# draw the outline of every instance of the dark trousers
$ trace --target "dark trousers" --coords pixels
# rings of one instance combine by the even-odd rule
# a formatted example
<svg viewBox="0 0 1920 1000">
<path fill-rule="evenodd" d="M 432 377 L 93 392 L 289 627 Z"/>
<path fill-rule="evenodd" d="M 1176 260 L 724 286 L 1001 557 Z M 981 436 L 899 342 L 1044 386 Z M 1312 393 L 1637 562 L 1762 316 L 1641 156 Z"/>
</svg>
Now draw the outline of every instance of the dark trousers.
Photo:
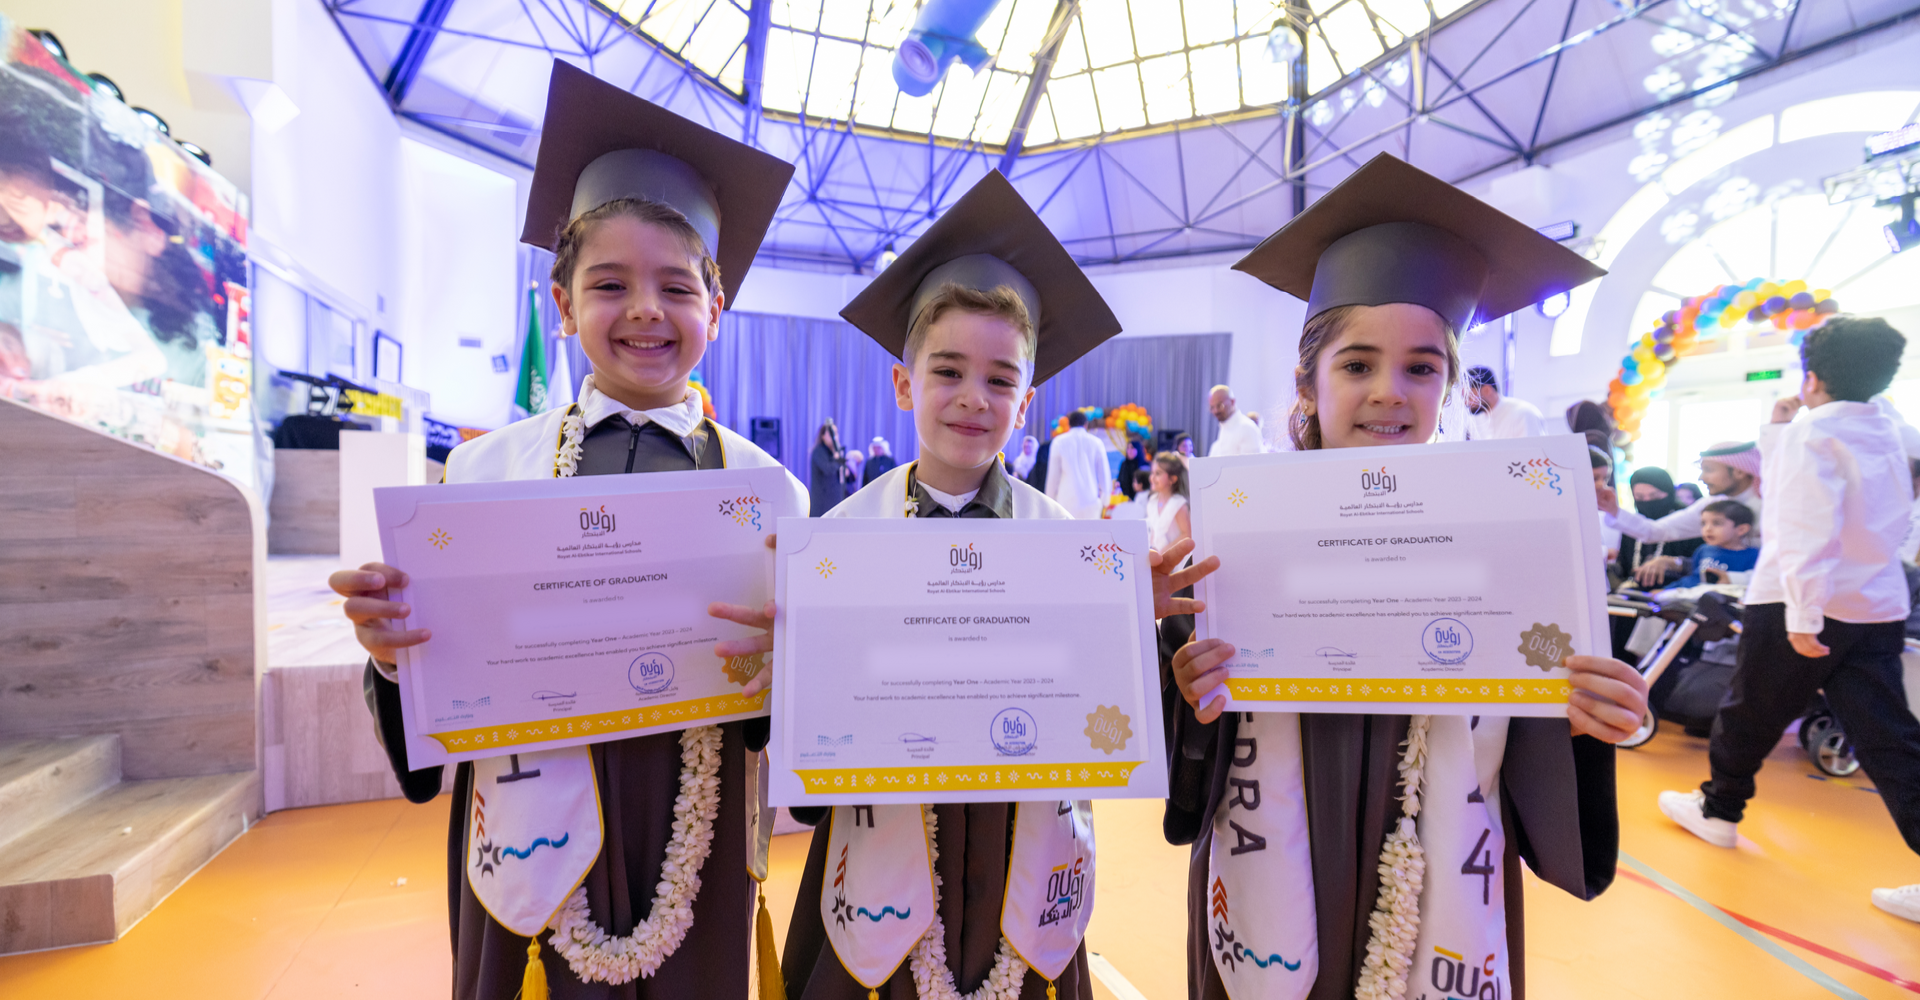
<svg viewBox="0 0 1920 1000">
<path fill-rule="evenodd" d="M 1784 603 L 1748 605 L 1730 689 L 1713 722 L 1710 746 L 1711 779 L 1702 785 L 1706 816 L 1738 822 L 1755 790 L 1754 777 L 1786 729 L 1807 707 L 1821 689 L 1910 848 L 1920 854 L 1920 725 L 1907 704 L 1902 671 L 1904 622 L 1858 624 L 1826 619 L 1819 640 L 1831 649 L 1828 656 L 1812 659 L 1798 654 L 1789 643 Z"/>
</svg>

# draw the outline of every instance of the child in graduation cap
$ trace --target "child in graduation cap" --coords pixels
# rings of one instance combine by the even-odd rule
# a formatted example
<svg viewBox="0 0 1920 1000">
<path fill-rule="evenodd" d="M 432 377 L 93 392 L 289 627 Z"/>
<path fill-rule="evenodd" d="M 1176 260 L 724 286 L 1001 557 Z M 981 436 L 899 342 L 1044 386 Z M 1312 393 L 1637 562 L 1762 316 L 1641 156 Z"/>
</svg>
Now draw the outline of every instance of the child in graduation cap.
<svg viewBox="0 0 1920 1000">
<path fill-rule="evenodd" d="M 1032 802 L 1015 804 L 876 805 L 792 810 L 795 817 L 816 826 L 782 960 L 786 990 L 796 1000 L 946 1000 L 963 996 L 996 1000 L 1093 997 L 1082 936 L 1091 908 L 1056 923 L 1030 907 L 1038 893 L 1010 893 L 1007 886 L 1042 884 L 1059 858 L 1030 845 L 1066 844 L 1092 863 L 1091 814 L 1087 803 Z M 919 460 L 887 472 L 833 510 L 829 518 L 1070 518 L 1069 512 L 1007 471 L 999 456 L 1025 418 L 1037 385 L 1121 330 L 1115 317 L 1063 247 L 1003 177 L 991 172 L 953 206 L 841 313 L 901 360 L 891 371 L 898 406 L 914 413 Z M 909 898 L 914 886 L 936 885 L 931 913 L 914 906 L 898 920 L 839 919 L 834 888 L 842 875 L 867 887 L 898 879 L 900 890 L 884 898 Z M 1152 558 L 1156 616 L 1190 612 L 1197 604 L 1171 595 L 1212 571 L 1215 561 L 1170 574 L 1192 547 L 1189 543 Z M 892 865 L 875 850 L 840 850 L 855 836 L 868 846 L 895 838 L 908 846 Z M 771 626 L 738 608 L 741 623 Z"/>
<path fill-rule="evenodd" d="M 1277 1000 L 1464 996 L 1516 1000 L 1524 996 L 1520 856 L 1544 880 L 1584 900 L 1604 890 L 1614 876 L 1617 842 L 1612 747 L 1635 731 L 1645 709 L 1645 682 L 1630 666 L 1602 656 L 1571 656 L 1569 719 L 1221 712 L 1220 690 L 1233 646 L 1213 638 L 1183 645 L 1170 665 L 1184 702 L 1175 702 L 1166 833 L 1173 843 L 1194 845 L 1188 886 L 1190 997 Z M 1600 275 L 1585 259 L 1437 179 L 1382 153 L 1234 265 L 1308 302 L 1295 379 L 1299 398 L 1286 429 L 1298 450 L 1426 443 L 1438 438 L 1443 405 L 1461 396 L 1458 333 Z"/>
<path fill-rule="evenodd" d="M 448 850 L 454 996 L 464 999 L 747 997 L 753 887 L 748 873 L 746 760 L 766 743 L 767 720 L 756 719 L 457 765 Z M 447 482 L 470 482 L 779 465 L 763 450 L 702 416 L 701 397 L 687 383 L 754 256 L 793 169 L 784 162 L 699 127 L 564 63 L 555 61 L 523 240 L 556 252 L 551 288 L 568 336 L 578 336 L 593 366 L 578 403 L 527 419 L 460 446 L 448 458 Z M 397 777 L 410 801 L 426 802 L 442 788 L 441 766 L 409 770 L 393 663 L 397 649 L 430 641 L 428 631 L 391 628 L 409 609 L 387 599 L 387 587 L 406 584 L 401 568 L 371 564 L 331 578 L 368 652 L 367 699 Z M 505 859 L 485 846 L 516 814 L 537 816 L 541 829 L 565 829 L 525 857 Z M 599 851 L 582 850 L 596 828 L 602 832 Z M 789 476 L 797 505 L 804 508 L 805 490 Z"/>
</svg>

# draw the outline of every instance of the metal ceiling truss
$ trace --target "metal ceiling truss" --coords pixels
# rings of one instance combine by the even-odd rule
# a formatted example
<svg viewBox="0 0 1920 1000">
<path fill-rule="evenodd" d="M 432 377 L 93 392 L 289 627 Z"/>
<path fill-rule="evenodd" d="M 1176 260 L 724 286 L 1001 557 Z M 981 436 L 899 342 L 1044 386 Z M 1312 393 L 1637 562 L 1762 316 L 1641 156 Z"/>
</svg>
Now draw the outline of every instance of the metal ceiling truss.
<svg viewBox="0 0 1920 1000">
<path fill-rule="evenodd" d="M 648 99 L 795 163 L 797 171 L 760 257 L 823 269 L 870 270 L 885 251 L 900 249 L 988 169 L 1005 171 L 1082 263 L 1111 263 L 1249 248 L 1306 204 L 1308 189 L 1325 190 L 1375 151 L 1388 150 L 1457 181 L 1514 163 L 1532 164 L 1554 149 L 1684 103 L 1711 104 L 1717 92 L 1788 63 L 1920 17 L 1920 0 L 1854 0 L 1881 16 L 1867 23 L 1842 22 L 1805 0 L 1753 0 L 1715 6 L 1694 0 L 1483 0 L 1391 46 L 1381 55 L 1315 94 L 1306 94 L 1304 56 L 1293 65 L 1289 97 L 1256 116 L 1238 112 L 1026 150 L 1024 140 L 1067 26 L 1080 13 L 1078 0 L 1059 0 L 1010 137 L 1004 145 L 879 133 L 845 122 L 765 113 L 761 96 L 772 0 L 749 0 L 742 93 L 736 93 L 592 0 L 322 0 L 398 115 L 528 166 L 537 123 L 486 108 L 476 97 L 454 114 L 423 98 L 422 73 L 444 46 L 496 45 L 521 57 L 565 58 Z M 1689 86 L 1636 90 L 1638 69 L 1673 74 L 1682 59 L 1693 59 L 1702 74 Z M 1337 6 L 1315 14 L 1295 5 L 1282 17 L 1303 45 Z M 469 6 L 489 5 L 493 20 L 458 20 Z M 1679 55 L 1645 59 L 1647 45 Z"/>
</svg>

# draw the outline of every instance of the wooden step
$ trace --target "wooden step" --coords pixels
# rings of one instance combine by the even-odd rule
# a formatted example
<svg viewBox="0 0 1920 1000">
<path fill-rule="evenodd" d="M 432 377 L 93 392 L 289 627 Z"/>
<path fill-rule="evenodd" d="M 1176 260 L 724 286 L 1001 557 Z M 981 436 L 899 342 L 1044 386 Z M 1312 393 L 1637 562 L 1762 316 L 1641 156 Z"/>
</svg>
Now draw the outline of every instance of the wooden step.
<svg viewBox="0 0 1920 1000">
<path fill-rule="evenodd" d="M 184 881 L 258 819 L 261 793 L 257 771 L 241 773 L 117 783 L 69 812 L 41 824 L 0 847 L 0 955 L 115 940 Z"/>
<path fill-rule="evenodd" d="M 111 734 L 81 737 L 0 742 L 0 845 L 75 808 L 121 779 L 119 737 Z"/>
</svg>

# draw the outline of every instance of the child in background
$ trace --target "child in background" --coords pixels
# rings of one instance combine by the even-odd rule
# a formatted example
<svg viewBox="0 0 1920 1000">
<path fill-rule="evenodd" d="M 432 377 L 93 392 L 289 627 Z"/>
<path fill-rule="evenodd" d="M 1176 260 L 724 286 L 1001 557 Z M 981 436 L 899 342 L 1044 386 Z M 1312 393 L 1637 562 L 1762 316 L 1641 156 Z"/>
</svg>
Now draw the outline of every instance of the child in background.
<svg viewBox="0 0 1920 1000">
<path fill-rule="evenodd" d="M 1686 588 L 1709 584 L 1746 584 L 1759 557 L 1759 549 L 1748 547 L 1747 540 L 1752 531 L 1754 518 L 1752 510 L 1737 501 L 1721 500 L 1707 505 L 1702 512 L 1702 539 L 1706 543 L 1693 552 L 1693 570 L 1670 586 L 1674 588 Z"/>
<path fill-rule="evenodd" d="M 1869 400 L 1888 387 L 1900 365 L 1907 340 L 1883 320 L 1842 316 L 1807 334 L 1802 345 L 1803 393 L 1779 401 L 1759 440 L 1768 491 L 1764 551 L 1745 597 L 1744 627 L 1729 690 L 1713 722 L 1709 751 L 1711 778 L 1693 792 L 1662 791 L 1657 804 L 1665 815 L 1706 842 L 1729 850 L 1738 844 L 1737 826 L 1756 791 L 1755 776 L 1785 730 L 1822 691 L 1908 846 L 1920 854 L 1920 723 L 1906 705 L 1901 655 L 1911 596 L 1897 549 L 1907 533 L 1911 495 L 1908 460 L 1894 423 Z M 1920 923 L 1919 884 L 1872 890 L 1872 903 L 1890 913 Z"/>
</svg>

